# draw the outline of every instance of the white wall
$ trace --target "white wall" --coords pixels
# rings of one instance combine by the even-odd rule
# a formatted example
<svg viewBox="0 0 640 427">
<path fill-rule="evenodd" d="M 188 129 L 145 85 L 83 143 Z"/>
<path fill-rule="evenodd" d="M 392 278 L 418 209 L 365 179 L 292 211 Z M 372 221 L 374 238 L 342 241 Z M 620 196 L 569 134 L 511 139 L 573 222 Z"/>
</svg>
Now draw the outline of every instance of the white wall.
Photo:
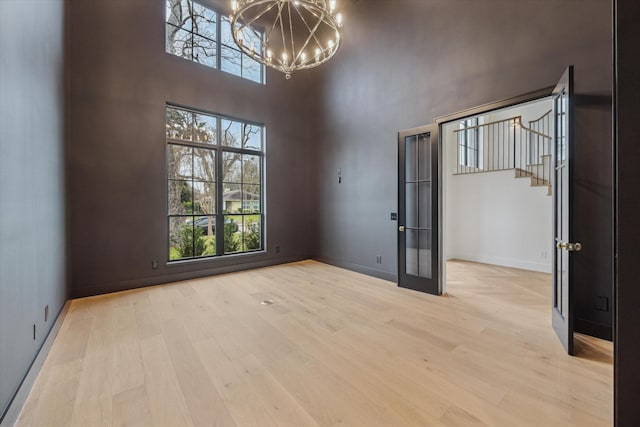
<svg viewBox="0 0 640 427">
<path fill-rule="evenodd" d="M 551 272 L 552 240 L 552 197 L 548 196 L 546 187 L 531 187 L 529 178 L 514 178 L 514 171 L 509 170 L 496 172 L 452 176 L 449 181 L 446 206 L 445 255 L 446 259 L 461 259 L 524 269 Z"/>
<path fill-rule="evenodd" d="M 551 272 L 551 261 L 553 245 L 552 232 L 552 197 L 547 195 L 547 187 L 531 187 L 529 178 L 516 178 L 513 170 L 460 175 L 452 175 L 456 167 L 456 140 L 452 131 L 458 127 L 457 122 L 443 126 L 443 155 L 443 253 L 446 260 L 459 259 L 544 272 Z M 552 106 L 547 99 L 542 103 L 523 106 L 506 113 L 500 112 L 485 116 L 485 122 L 521 114 L 525 122 L 539 117 L 541 111 Z"/>
</svg>

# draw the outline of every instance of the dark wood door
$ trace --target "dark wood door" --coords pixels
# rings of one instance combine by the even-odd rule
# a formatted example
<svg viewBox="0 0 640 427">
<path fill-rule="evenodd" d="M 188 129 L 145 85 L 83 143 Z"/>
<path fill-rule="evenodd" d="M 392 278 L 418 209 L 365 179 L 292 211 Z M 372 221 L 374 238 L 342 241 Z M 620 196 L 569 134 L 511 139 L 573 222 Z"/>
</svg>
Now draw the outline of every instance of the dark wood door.
<svg viewBox="0 0 640 427">
<path fill-rule="evenodd" d="M 438 191 L 438 154 L 439 150 L 437 124 L 399 132 L 398 151 L 398 184 L 399 203 L 398 210 L 398 286 L 432 294 L 441 294 L 442 290 L 439 280 Z"/>
<path fill-rule="evenodd" d="M 572 129 L 573 107 L 572 103 L 573 79 L 573 68 L 569 67 L 565 72 L 553 92 L 554 136 L 554 164 L 555 168 L 553 176 L 554 218 L 554 242 L 555 247 L 553 261 L 553 298 L 552 321 L 553 327 L 563 345 L 569 354 L 573 354 L 573 288 L 571 272 L 573 253 L 581 250 L 582 246 L 573 240 L 572 225 L 572 201 L 571 192 L 572 182 L 573 134 Z"/>
</svg>

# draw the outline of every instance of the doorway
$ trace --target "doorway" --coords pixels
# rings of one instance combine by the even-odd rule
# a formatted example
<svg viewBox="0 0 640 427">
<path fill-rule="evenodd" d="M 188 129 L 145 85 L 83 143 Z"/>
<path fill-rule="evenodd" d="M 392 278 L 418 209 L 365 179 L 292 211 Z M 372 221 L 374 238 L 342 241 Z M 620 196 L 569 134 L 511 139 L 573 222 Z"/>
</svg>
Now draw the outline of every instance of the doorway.
<svg viewBox="0 0 640 427">
<path fill-rule="evenodd" d="M 551 274 L 553 257 L 553 193 L 552 189 L 554 125 L 551 96 L 532 101 L 463 117 L 441 124 L 442 154 L 442 200 L 443 208 L 442 229 L 444 280 L 446 284 L 446 261 L 456 259 Z"/>
</svg>

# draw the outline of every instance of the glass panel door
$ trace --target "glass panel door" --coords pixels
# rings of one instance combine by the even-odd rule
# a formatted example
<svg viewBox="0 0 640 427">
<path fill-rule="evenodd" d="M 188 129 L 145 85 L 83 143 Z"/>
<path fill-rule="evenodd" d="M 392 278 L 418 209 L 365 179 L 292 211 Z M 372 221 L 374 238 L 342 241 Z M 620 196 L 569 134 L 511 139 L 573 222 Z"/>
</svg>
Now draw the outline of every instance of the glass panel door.
<svg viewBox="0 0 640 427">
<path fill-rule="evenodd" d="M 438 146 L 437 133 L 434 125 L 411 131 L 401 132 L 399 138 L 399 228 L 398 232 L 399 250 L 399 286 L 436 294 L 441 293 L 437 273 L 438 260 L 437 217 L 437 164 Z"/>
</svg>

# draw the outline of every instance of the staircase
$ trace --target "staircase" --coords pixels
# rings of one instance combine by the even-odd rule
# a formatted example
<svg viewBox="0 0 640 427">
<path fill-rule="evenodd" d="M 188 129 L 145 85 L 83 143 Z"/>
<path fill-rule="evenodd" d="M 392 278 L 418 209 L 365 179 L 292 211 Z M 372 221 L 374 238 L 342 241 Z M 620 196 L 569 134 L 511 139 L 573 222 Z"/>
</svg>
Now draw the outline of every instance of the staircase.
<svg viewBox="0 0 640 427">
<path fill-rule="evenodd" d="M 528 122 L 528 127 L 523 125 L 522 116 L 516 116 L 501 120 L 488 123 L 478 123 L 478 119 L 467 120 L 461 121 L 460 128 L 454 131 L 457 135 L 457 167 L 454 175 L 468 174 L 494 171 L 515 170 L 514 178 L 529 178 L 531 187 L 547 187 L 547 196 L 552 194 L 551 178 L 552 170 L 551 110 L 538 118 Z"/>
</svg>

